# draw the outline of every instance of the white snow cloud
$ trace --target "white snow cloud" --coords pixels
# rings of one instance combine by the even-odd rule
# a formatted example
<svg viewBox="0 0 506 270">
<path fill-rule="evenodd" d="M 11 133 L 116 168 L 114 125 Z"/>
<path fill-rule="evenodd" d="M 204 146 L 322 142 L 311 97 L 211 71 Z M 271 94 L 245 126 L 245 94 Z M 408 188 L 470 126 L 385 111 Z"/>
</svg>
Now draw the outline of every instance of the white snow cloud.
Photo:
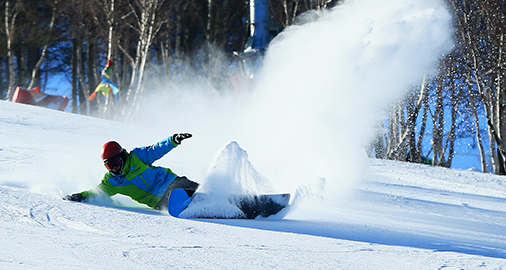
<svg viewBox="0 0 506 270">
<path fill-rule="evenodd" d="M 412 86 L 419 83 L 424 75 L 433 73 L 441 56 L 450 50 L 452 45 L 451 17 L 441 0 L 390 0 L 386 1 L 364 0 L 346 1 L 330 11 L 323 12 L 317 16 L 305 16 L 317 20 L 288 28 L 271 43 L 266 56 L 263 68 L 250 95 L 239 97 L 219 94 L 208 83 L 196 77 L 183 83 L 171 83 L 158 86 L 165 94 L 150 98 L 148 107 L 137 116 L 145 123 L 151 122 L 169 133 L 182 131 L 195 133 L 195 138 L 181 146 L 188 149 L 181 159 L 193 164 L 176 171 L 201 182 L 216 153 L 231 141 L 236 141 L 248 152 L 251 163 L 279 191 L 292 192 L 299 186 L 305 184 L 320 183 L 322 178 L 326 179 L 324 197 L 327 201 L 344 196 L 352 185 L 361 180 L 367 162 L 363 148 L 373 133 L 371 127 L 383 117 L 382 110 L 388 103 L 402 95 Z"/>
<path fill-rule="evenodd" d="M 326 179 L 326 199 L 339 198 L 349 190 L 345 188 L 362 177 L 365 163 L 363 147 L 373 134 L 372 127 L 383 116 L 382 109 L 390 102 L 399 97 L 414 85 L 420 82 L 424 74 L 433 72 L 441 56 L 448 51 L 452 45 L 450 21 L 451 17 L 440 0 L 418 1 L 391 0 L 387 1 L 358 0 L 348 1 L 329 12 L 324 12 L 316 21 L 288 28 L 274 41 L 269 48 L 260 82 L 256 88 L 253 103 L 249 106 L 250 117 L 247 121 L 247 133 L 256 135 L 242 145 L 248 150 L 254 163 L 268 169 L 267 178 L 281 182 L 281 186 L 288 186 L 309 181 L 319 181 L 320 176 Z"/>
</svg>

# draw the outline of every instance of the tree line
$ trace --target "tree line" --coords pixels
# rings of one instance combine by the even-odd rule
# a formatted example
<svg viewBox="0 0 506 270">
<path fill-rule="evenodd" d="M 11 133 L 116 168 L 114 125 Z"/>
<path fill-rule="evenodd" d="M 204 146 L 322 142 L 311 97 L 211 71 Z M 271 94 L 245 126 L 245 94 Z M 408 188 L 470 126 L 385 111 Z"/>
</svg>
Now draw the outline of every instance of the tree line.
<svg viewBox="0 0 506 270">
<path fill-rule="evenodd" d="M 506 80 L 504 76 L 506 71 L 506 48 L 505 44 L 506 24 L 506 2 L 491 0 L 447 0 L 446 4 L 453 17 L 455 46 L 451 53 L 445 56 L 439 64 L 439 71 L 435 77 L 426 79 L 401 101 L 391 106 L 388 112 L 388 120 L 377 128 L 381 130 L 370 146 L 370 154 L 380 158 L 426 163 L 450 168 L 455 157 L 457 143 L 466 143 L 479 156 L 482 172 L 506 175 Z"/>
<path fill-rule="evenodd" d="M 65 75 L 72 84 L 72 112 L 104 117 L 105 105 L 100 99 L 84 103 L 100 82 L 100 73 L 108 58 L 114 62 L 114 82 L 121 90 L 117 101 L 125 108 L 134 108 L 139 95 L 144 91 L 146 67 L 150 65 L 157 67 L 168 76 L 176 76 L 188 69 L 199 70 L 201 66 L 211 63 L 218 53 L 230 62 L 234 57 L 234 52 L 242 52 L 250 39 L 250 0 L 187 0 L 183 1 L 163 0 L 0 0 L 0 13 L 3 17 L 0 33 L 0 99 L 11 99 L 15 86 L 30 88 L 38 85 L 44 90 L 54 75 Z M 469 140 L 480 158 L 482 171 L 506 175 L 506 122 L 505 117 L 506 103 L 504 71 L 506 67 L 504 38 L 506 25 L 504 1 L 486 0 L 446 0 L 447 7 L 454 17 L 455 47 L 440 63 L 439 70 L 435 78 L 427 78 L 401 101 L 389 106 L 386 122 L 378 124 L 378 135 L 369 148 L 372 157 L 432 164 L 451 168 L 457 143 Z M 340 2 L 335 0 L 269 0 L 270 29 L 274 34 L 294 23 L 296 17 L 306 11 L 330 8 Z M 212 82 L 223 83 L 216 73 L 200 72 Z"/>
<path fill-rule="evenodd" d="M 143 85 L 147 65 L 154 65 L 161 67 L 169 74 L 176 74 L 189 67 L 182 64 L 199 67 L 214 59 L 213 51 L 224 52 L 227 59 L 232 59 L 234 52 L 243 52 L 250 37 L 250 1 L 242 0 L 187 0 L 183 1 L 165 0 L 1 0 L 0 4 L 0 12 L 3 16 L 0 38 L 0 98 L 11 100 L 15 87 L 32 88 L 39 85 L 44 90 L 52 76 L 64 74 L 72 84 L 72 112 L 77 113 L 100 115 L 105 105 L 98 99 L 82 108 L 78 105 L 86 100 L 100 82 L 100 72 L 108 59 L 113 61 L 114 65 L 115 84 L 122 90 L 119 95 L 118 102 L 133 108 L 138 97 L 145 89 Z M 338 1 L 324 0 L 271 0 L 269 6 L 271 22 L 270 28 L 273 32 L 280 31 L 292 23 L 296 16 L 310 9 L 326 8 Z"/>
</svg>

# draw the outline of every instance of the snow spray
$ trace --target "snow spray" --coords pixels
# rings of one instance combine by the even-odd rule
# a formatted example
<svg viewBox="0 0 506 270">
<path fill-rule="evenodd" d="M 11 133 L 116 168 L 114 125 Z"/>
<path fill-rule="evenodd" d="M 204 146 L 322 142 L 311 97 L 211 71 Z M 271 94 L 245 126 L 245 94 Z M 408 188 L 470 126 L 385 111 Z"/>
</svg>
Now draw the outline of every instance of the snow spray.
<svg viewBox="0 0 506 270">
<path fill-rule="evenodd" d="M 383 110 L 386 105 L 400 97 L 413 86 L 421 82 L 424 75 L 434 73 L 440 58 L 452 48 L 451 17 L 441 0 L 390 0 L 386 1 L 366 0 L 347 1 L 328 12 L 304 17 L 315 20 L 287 28 L 271 44 L 267 53 L 259 82 L 256 87 L 249 109 L 250 115 L 247 124 L 248 141 L 239 140 L 250 155 L 253 164 L 279 188 L 294 187 L 303 183 L 319 187 L 323 192 L 322 197 L 328 202 L 336 201 L 349 191 L 348 187 L 352 186 L 363 177 L 367 162 L 364 147 L 374 134 L 374 124 L 380 122 L 384 115 Z"/>
<path fill-rule="evenodd" d="M 308 193 L 316 190 L 318 197 L 333 204 L 364 176 L 367 160 L 363 147 L 374 134 L 373 125 L 382 121 L 385 106 L 401 96 L 413 86 L 421 82 L 424 75 L 434 73 L 440 58 L 452 48 L 452 37 L 451 17 L 441 0 L 349 0 L 328 11 L 312 12 L 300 17 L 299 24 L 288 27 L 270 43 L 261 71 L 255 79 L 254 89 L 242 99 L 210 91 L 208 83 L 199 84 L 198 79 L 174 86 L 172 91 L 165 91 L 166 99 L 158 94 L 156 100 L 150 99 L 144 114 L 140 113 L 144 123 L 150 118 L 156 126 L 164 126 L 167 132 L 192 132 L 195 136 L 178 149 L 178 159 L 186 162 L 167 162 L 174 171 L 202 183 L 216 178 L 212 167 L 205 181 L 206 172 L 217 152 L 230 142 L 235 141 L 248 153 L 249 161 L 236 162 L 237 167 L 250 163 L 271 185 L 272 190 L 279 192 L 293 192 L 302 188 Z M 215 181 L 216 187 L 209 183 L 203 185 L 210 190 L 225 188 L 220 181 Z M 230 160 L 233 155 L 220 160 Z M 160 89 L 169 87 L 163 84 Z M 243 179 L 236 180 L 243 184 Z"/>
</svg>

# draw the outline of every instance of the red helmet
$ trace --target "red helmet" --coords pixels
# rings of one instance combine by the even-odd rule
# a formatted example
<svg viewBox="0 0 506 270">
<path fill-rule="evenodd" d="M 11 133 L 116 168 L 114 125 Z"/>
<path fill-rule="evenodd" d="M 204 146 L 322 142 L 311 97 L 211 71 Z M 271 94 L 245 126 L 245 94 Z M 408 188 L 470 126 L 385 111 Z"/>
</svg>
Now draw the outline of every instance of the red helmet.
<svg viewBox="0 0 506 270">
<path fill-rule="evenodd" d="M 108 159 L 120 154 L 123 150 L 121 146 L 115 141 L 110 141 L 103 145 L 103 146 L 101 150 L 101 157 L 104 162 Z"/>
<path fill-rule="evenodd" d="M 126 159 L 126 155 L 123 151 L 122 147 L 118 143 L 114 141 L 110 141 L 103 145 L 101 152 L 101 156 L 105 166 L 109 171 L 115 175 L 118 175 L 122 173 L 125 163 Z"/>
</svg>

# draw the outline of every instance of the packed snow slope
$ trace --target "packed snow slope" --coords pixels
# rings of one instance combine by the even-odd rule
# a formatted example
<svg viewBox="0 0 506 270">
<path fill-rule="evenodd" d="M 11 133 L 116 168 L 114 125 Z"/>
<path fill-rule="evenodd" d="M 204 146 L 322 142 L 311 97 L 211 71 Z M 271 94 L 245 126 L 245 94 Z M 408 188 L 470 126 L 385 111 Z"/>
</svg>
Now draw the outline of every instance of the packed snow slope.
<svg viewBox="0 0 506 270">
<path fill-rule="evenodd" d="M 289 208 L 280 215 L 271 218 L 252 220 L 218 220 L 178 219 L 133 203 L 126 197 L 114 196 L 111 200 L 92 204 L 63 201 L 61 196 L 93 187 L 98 184 L 105 170 L 98 155 L 102 143 L 113 138 L 123 142 L 126 148 L 152 143 L 171 134 L 167 131 L 91 118 L 32 106 L 0 101 L 0 244 L 0 268 L 83 269 L 177 269 L 188 268 L 211 269 L 485 269 L 506 269 L 506 179 L 500 176 L 388 161 L 372 160 L 364 180 L 350 189 L 346 198 L 331 206 L 321 203 L 322 190 L 319 185 L 302 185 L 291 191 L 293 199 Z M 218 158 L 210 163 L 208 178 L 193 180 L 208 181 L 220 174 L 226 177 L 238 172 L 230 167 L 251 168 L 242 172 L 254 170 L 254 164 L 248 161 L 247 149 L 241 149 L 238 142 L 215 150 Z M 155 163 L 192 175 L 184 169 L 191 168 L 192 143 L 204 134 L 196 135 Z"/>
<path fill-rule="evenodd" d="M 236 269 L 506 269 L 506 181 L 504 177 L 411 164 L 367 159 L 362 148 L 374 134 L 374 124 L 381 122 L 385 107 L 436 69 L 439 59 L 452 48 L 451 16 L 441 0 L 350 0 L 329 11 L 305 14 L 299 23 L 287 29 L 271 43 L 253 90 L 240 96 L 228 96 L 197 75 L 179 82 L 152 77 L 146 82 L 151 91 L 140 99 L 140 109 L 132 115 L 131 125 L 0 101 L 0 268 L 29 268 L 169 269 L 173 268 Z M 193 205 L 181 220 L 147 208 L 121 196 L 85 203 L 62 201 L 62 196 L 95 187 L 106 171 L 99 157 L 99 149 L 106 141 L 117 140 L 126 149 L 152 144 L 177 132 L 191 132 L 194 136 L 155 163 L 200 183 L 199 191 L 211 194 L 208 204 Z M 219 195 L 228 192 L 240 193 L 291 192 L 291 205 L 277 216 L 257 220 L 192 220 L 192 214 L 211 210 L 218 216 L 232 216 L 236 210 Z M 201 73 L 220 71 L 213 67 Z"/>
</svg>

